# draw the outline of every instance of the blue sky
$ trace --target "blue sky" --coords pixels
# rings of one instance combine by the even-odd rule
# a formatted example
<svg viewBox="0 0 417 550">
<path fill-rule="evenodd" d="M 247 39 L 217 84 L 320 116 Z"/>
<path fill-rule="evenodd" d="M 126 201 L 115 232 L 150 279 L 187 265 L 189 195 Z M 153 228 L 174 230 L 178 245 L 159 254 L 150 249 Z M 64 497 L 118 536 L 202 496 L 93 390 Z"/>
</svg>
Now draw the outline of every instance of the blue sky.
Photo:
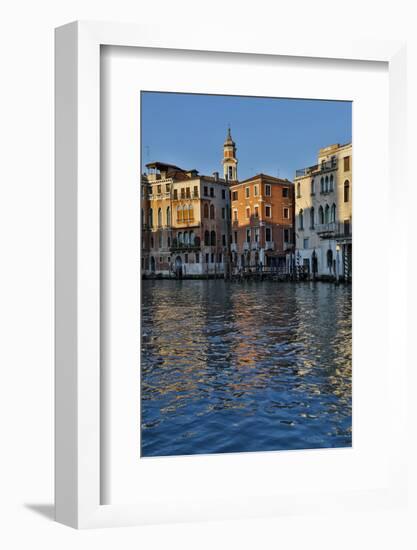
<svg viewBox="0 0 417 550">
<path fill-rule="evenodd" d="M 156 161 L 171 163 L 186 169 L 197 169 L 201 174 L 210 175 L 215 171 L 222 172 L 223 143 L 230 123 L 233 138 L 237 145 L 238 175 L 240 181 L 261 172 L 293 180 L 296 169 L 316 164 L 318 149 L 334 143 L 345 143 L 351 141 L 352 123 L 352 106 L 351 102 L 201 95 L 151 92 L 141 92 L 142 112 L 142 172 L 147 162 Z"/>
</svg>

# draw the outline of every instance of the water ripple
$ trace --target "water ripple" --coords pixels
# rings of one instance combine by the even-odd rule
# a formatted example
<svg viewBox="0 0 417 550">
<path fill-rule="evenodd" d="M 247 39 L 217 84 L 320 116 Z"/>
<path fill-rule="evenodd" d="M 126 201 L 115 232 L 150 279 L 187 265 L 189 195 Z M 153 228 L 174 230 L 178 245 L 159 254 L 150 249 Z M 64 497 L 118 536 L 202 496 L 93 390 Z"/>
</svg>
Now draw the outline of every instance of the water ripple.
<svg viewBox="0 0 417 550">
<path fill-rule="evenodd" d="M 232 284 L 222 281 L 142 281 L 141 387 L 141 456 L 154 456 L 351 446 L 351 287 L 326 284 L 299 284 L 266 282 L 245 284 Z"/>
</svg>

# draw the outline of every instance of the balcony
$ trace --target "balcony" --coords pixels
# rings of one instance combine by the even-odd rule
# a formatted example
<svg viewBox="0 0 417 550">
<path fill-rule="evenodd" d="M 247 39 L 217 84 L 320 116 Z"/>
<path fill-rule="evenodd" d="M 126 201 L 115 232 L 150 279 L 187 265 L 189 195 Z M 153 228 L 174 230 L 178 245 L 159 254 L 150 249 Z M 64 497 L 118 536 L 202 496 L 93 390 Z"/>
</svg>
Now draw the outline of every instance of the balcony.
<svg viewBox="0 0 417 550">
<path fill-rule="evenodd" d="M 230 248 L 232 253 L 233 252 L 237 252 L 237 243 L 231 243 Z"/>
<path fill-rule="evenodd" d="M 337 158 L 335 158 L 328 161 L 325 161 L 318 165 L 319 172 L 325 172 L 337 169 Z"/>
<path fill-rule="evenodd" d="M 186 225 L 186 226 L 190 225 L 194 225 L 196 222 L 196 221 L 193 216 L 192 217 L 184 218 L 177 219 L 176 222 L 177 226 L 181 226 Z"/>
<path fill-rule="evenodd" d="M 250 243 L 245 241 L 243 244 L 243 250 L 245 251 L 249 251 L 250 247 Z"/>
<path fill-rule="evenodd" d="M 329 222 L 331 223 L 317 225 L 315 228 L 316 233 L 323 239 L 329 238 L 333 238 L 341 240 L 346 239 L 351 239 L 352 235 L 350 222 Z"/>
<path fill-rule="evenodd" d="M 314 172 L 318 169 L 318 165 L 314 165 L 312 166 L 296 170 L 296 177 L 299 177 L 306 176 Z"/>
<path fill-rule="evenodd" d="M 337 157 L 328 161 L 323 162 L 312 166 L 296 170 L 296 177 L 301 177 L 319 173 L 326 172 L 337 169 L 338 162 L 337 161 Z"/>
<path fill-rule="evenodd" d="M 179 252 L 197 252 L 201 250 L 201 247 L 199 242 L 189 243 L 181 243 L 175 242 L 175 238 L 172 244 L 169 248 L 170 252 L 176 253 Z"/>
<path fill-rule="evenodd" d="M 336 222 L 329 222 L 331 223 L 320 224 L 315 227 L 316 232 L 321 238 L 325 238 L 334 237 L 336 233 Z"/>
<path fill-rule="evenodd" d="M 266 241 L 265 246 L 265 250 L 274 250 L 274 242 L 272 241 Z"/>
</svg>

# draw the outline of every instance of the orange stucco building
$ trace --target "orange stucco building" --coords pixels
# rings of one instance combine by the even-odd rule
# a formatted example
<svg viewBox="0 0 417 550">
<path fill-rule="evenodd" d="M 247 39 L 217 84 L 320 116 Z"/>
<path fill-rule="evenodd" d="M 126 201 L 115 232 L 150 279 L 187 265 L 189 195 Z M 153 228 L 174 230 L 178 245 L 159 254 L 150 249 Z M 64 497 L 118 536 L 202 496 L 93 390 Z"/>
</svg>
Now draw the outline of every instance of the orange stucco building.
<svg viewBox="0 0 417 550">
<path fill-rule="evenodd" d="M 235 267 L 241 268 L 248 267 L 283 267 L 290 268 L 294 246 L 294 186 L 290 181 L 263 174 L 259 174 L 243 181 L 234 183 L 230 186 L 231 194 L 231 241 L 232 263 Z"/>
</svg>

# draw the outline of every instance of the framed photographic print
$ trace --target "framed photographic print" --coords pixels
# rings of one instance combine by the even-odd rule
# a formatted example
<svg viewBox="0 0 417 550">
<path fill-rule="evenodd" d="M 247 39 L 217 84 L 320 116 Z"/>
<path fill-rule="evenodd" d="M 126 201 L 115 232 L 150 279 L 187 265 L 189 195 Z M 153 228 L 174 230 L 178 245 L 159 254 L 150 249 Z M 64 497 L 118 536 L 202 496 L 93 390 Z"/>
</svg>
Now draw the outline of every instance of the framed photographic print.
<svg viewBox="0 0 417 550">
<path fill-rule="evenodd" d="M 143 91 L 141 95 L 142 176 L 141 181 L 141 321 L 141 457 L 352 447 L 351 389 L 352 385 L 351 341 L 352 183 L 351 102 L 249 97 Z M 219 168 L 210 176 L 172 163 L 188 156 Z M 146 159 L 154 149 L 173 164 Z M 261 158 L 265 168 L 254 172 L 250 165 Z M 234 132 L 222 123 L 227 116 L 234 118 Z M 310 166 L 294 171 L 292 167 L 304 161 Z M 297 149 L 290 135 L 297 135 Z"/>
<path fill-rule="evenodd" d="M 399 274 L 397 236 L 403 226 L 396 182 L 402 179 L 404 160 L 403 84 L 405 76 L 403 44 L 384 42 L 326 44 L 307 40 L 290 43 L 262 35 L 254 48 L 236 34 L 215 37 L 205 32 L 167 38 L 145 27 L 104 23 L 73 23 L 56 30 L 56 520 L 75 527 L 83 527 L 274 515 L 283 513 L 399 505 L 405 500 L 404 437 L 406 360 L 397 346 L 405 337 L 398 320 L 404 318 L 405 298 L 394 293 Z M 374 233 L 388 215 L 399 230 L 379 240 Z"/>
</svg>

